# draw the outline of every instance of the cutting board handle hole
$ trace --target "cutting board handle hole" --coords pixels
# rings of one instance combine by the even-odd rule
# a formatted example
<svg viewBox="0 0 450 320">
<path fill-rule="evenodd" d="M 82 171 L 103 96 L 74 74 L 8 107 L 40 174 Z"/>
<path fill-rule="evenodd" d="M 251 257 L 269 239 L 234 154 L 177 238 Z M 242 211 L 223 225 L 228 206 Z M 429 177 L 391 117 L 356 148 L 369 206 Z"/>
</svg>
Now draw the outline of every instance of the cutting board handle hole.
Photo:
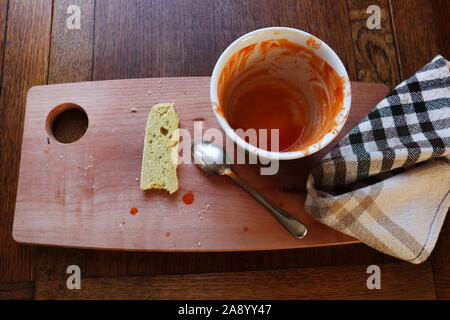
<svg viewBox="0 0 450 320">
<path fill-rule="evenodd" d="M 71 103 L 64 103 L 53 108 L 48 115 L 46 121 L 46 129 L 48 136 L 52 139 L 61 143 L 67 144 L 72 143 L 78 140 L 86 133 L 89 123 L 87 114 L 81 106 Z"/>
</svg>

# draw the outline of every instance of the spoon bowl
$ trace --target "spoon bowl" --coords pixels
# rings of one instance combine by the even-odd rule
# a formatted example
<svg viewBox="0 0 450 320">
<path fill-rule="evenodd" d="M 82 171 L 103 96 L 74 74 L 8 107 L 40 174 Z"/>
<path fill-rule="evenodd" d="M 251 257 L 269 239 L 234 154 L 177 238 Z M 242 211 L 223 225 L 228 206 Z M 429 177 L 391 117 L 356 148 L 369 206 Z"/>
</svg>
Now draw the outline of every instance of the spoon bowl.
<svg viewBox="0 0 450 320">
<path fill-rule="evenodd" d="M 211 142 L 204 141 L 199 143 L 194 143 L 191 148 L 191 152 L 194 163 L 200 167 L 203 170 L 208 173 L 216 175 L 225 175 L 229 174 L 231 170 L 231 165 L 228 163 L 230 162 L 224 150 L 217 145 Z"/>
</svg>

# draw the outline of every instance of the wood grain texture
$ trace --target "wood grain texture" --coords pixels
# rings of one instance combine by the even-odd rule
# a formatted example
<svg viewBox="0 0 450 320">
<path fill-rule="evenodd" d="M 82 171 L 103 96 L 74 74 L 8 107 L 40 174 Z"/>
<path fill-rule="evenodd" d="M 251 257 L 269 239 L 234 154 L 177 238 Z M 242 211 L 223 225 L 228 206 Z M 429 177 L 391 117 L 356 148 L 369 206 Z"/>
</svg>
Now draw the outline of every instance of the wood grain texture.
<svg viewBox="0 0 450 320">
<path fill-rule="evenodd" d="M 35 283 L 33 280 L 28 282 L 0 282 L 0 300 L 25 300 L 34 299 Z"/>
<path fill-rule="evenodd" d="M 130 252 L 108 251 L 87 251 L 87 261 L 95 261 L 95 263 L 88 263 L 86 277 L 106 277 L 152 275 L 198 273 L 244 271 L 286 268 L 310 267 L 337 266 L 360 264 L 389 263 L 398 262 L 399 260 L 381 253 L 363 244 L 283 250 L 237 252 L 186 253 L 162 252 Z"/>
<path fill-rule="evenodd" d="M 311 0 L 302 1 L 290 0 L 260 0 L 240 1 L 236 0 L 214 1 L 188 0 L 98 0 L 96 4 L 95 35 L 94 80 L 102 80 L 126 78 L 192 76 L 207 76 L 211 75 L 215 62 L 224 49 L 241 35 L 259 28 L 276 25 L 294 27 L 308 31 L 328 43 L 342 59 L 352 79 L 356 79 L 352 40 L 349 36 L 350 32 L 345 1 L 323 0 L 319 1 Z M 319 24 L 315 17 L 321 17 Z"/>
<path fill-rule="evenodd" d="M 450 17 L 450 6 L 448 0 L 432 0 L 433 8 L 433 21 L 435 26 L 435 30 L 437 38 L 437 44 L 439 53 L 443 55 L 447 60 L 450 60 L 450 35 L 449 31 Z"/>
<path fill-rule="evenodd" d="M 273 177 L 261 176 L 257 166 L 243 166 L 239 168 L 240 175 L 270 200 L 305 223 L 309 229 L 308 236 L 301 240 L 294 238 L 261 206 L 230 180 L 205 174 L 192 164 L 190 154 L 178 169 L 180 189 L 173 197 L 164 192 L 151 191 L 144 193 L 138 188 L 142 155 L 142 137 L 149 108 L 158 102 L 175 101 L 181 129 L 188 130 L 192 139 L 202 139 L 194 136 L 194 122 L 201 118 L 204 129 L 219 128 L 209 105 L 209 78 L 160 78 L 75 83 L 31 88 L 28 95 L 18 192 L 13 234 L 17 242 L 87 248 L 163 251 L 222 251 L 284 249 L 352 243 L 356 241 L 319 223 L 304 211 L 303 204 L 306 194 L 305 184 L 308 172 L 339 140 L 312 156 L 294 161 L 281 162 L 279 173 Z M 84 137 L 73 144 L 48 143 L 48 134 L 43 124 L 53 108 L 68 101 L 83 107 L 89 118 L 89 127 Z M 353 106 L 341 137 L 366 115 L 376 102 L 386 95 L 388 89 L 381 84 L 352 83 Z M 192 205 L 184 205 L 181 198 L 188 190 L 194 192 L 196 199 Z M 180 144 L 189 151 L 191 143 L 187 135 Z M 130 215 L 130 208 L 139 208 L 139 215 Z M 132 114 L 131 107 L 139 111 Z"/>
<path fill-rule="evenodd" d="M 48 84 L 87 81 L 92 80 L 92 66 L 94 27 L 94 17 L 95 5 L 94 0 L 55 0 L 53 11 L 50 65 Z M 69 16 L 67 13 L 67 8 L 72 5 L 77 5 L 81 11 L 81 29 L 68 29 L 66 25 L 66 21 Z"/>
<path fill-rule="evenodd" d="M 424 0 L 390 0 L 391 10 L 397 47 L 397 53 L 400 63 L 401 79 L 407 79 L 439 53 L 437 45 L 437 38 L 433 14 L 432 1 Z"/>
<path fill-rule="evenodd" d="M 85 81 L 92 80 L 92 63 L 93 49 L 95 4 L 94 0 L 55 0 L 53 4 L 53 12 L 51 45 L 48 80 L 49 85 L 50 84 Z M 38 247 L 37 272 L 37 279 L 42 280 L 59 279 L 63 279 L 67 277 L 66 270 L 69 265 L 78 265 L 84 273 L 85 269 L 86 259 L 85 251 L 81 250 L 62 248 L 44 247 Z M 67 9 L 71 5 L 79 5 L 81 12 L 81 30 L 70 30 L 66 28 L 66 19 L 68 18 Z"/>
<path fill-rule="evenodd" d="M 357 75 L 359 81 L 380 82 L 384 83 L 391 88 L 397 85 L 400 81 L 397 57 L 392 29 L 388 0 L 379 0 L 375 1 L 371 0 L 347 0 L 349 8 L 349 15 L 354 43 Z M 370 30 L 367 26 L 367 20 L 370 14 L 366 12 L 368 7 L 372 5 L 377 5 L 381 10 L 381 29 L 376 29 Z"/>
<path fill-rule="evenodd" d="M 429 262 L 421 265 L 413 265 L 404 263 L 381 265 L 381 290 L 368 290 L 366 284 L 368 276 L 366 272 L 367 266 L 361 265 L 340 267 L 305 268 L 246 272 L 215 273 L 192 275 L 175 275 L 144 277 L 104 278 L 89 278 L 81 280 L 81 290 L 68 290 L 63 281 L 37 281 L 36 288 L 36 299 L 43 299 L 182 299 L 238 299 L 332 299 L 337 297 L 344 299 L 434 299 L 435 295 L 432 271 Z"/>
<path fill-rule="evenodd" d="M 19 245 L 13 241 L 11 234 L 16 193 L 25 106 L 27 90 L 32 86 L 46 83 L 48 67 L 52 2 L 47 0 L 38 0 L 30 2 L 25 0 L 11 0 L 9 3 L 8 20 L 2 84 L 2 93 L 0 99 L 0 150 L 0 211 L 0 281 L 30 281 L 35 279 L 35 266 L 36 248 Z"/>
<path fill-rule="evenodd" d="M 3 63 L 4 53 L 6 34 L 7 13 L 8 9 L 8 0 L 0 0 L 0 97 L 1 95 L 1 83 L 3 71 Z"/>
<path fill-rule="evenodd" d="M 450 300 L 450 263 L 448 259 L 446 262 L 435 263 L 433 260 L 432 267 L 434 277 L 437 299 L 441 299 Z"/>
</svg>

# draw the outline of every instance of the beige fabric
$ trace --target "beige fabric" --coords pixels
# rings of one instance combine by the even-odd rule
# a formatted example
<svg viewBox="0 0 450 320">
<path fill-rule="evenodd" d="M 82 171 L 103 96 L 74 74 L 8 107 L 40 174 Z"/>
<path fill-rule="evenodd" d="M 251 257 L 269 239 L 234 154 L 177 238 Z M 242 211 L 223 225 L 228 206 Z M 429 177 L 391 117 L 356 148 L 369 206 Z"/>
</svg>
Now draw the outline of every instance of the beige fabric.
<svg viewBox="0 0 450 320">
<path fill-rule="evenodd" d="M 372 247 L 387 254 L 415 263 L 420 263 L 427 259 L 435 244 L 450 204 L 450 166 L 443 161 L 435 160 L 392 177 L 379 183 L 337 197 L 318 191 L 314 187 L 314 177 L 310 176 L 307 183 L 308 195 L 305 205 L 308 211 L 321 222 L 348 235 L 355 237 Z"/>
</svg>

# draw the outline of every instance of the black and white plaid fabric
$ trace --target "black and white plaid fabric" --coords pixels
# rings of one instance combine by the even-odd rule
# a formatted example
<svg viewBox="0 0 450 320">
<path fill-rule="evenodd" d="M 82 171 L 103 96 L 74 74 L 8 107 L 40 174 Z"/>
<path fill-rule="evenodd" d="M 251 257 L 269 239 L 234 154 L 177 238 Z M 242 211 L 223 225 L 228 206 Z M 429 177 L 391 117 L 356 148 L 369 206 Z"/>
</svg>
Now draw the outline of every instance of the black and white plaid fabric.
<svg viewBox="0 0 450 320">
<path fill-rule="evenodd" d="M 414 219 L 408 219 L 403 212 L 393 219 L 395 211 L 410 210 L 409 206 L 415 201 L 413 195 L 417 197 L 418 186 L 403 183 L 407 181 L 424 185 L 422 197 L 431 199 L 425 208 L 418 208 L 417 216 L 424 210 L 435 210 L 429 217 L 435 223 L 438 212 L 448 210 L 450 183 L 450 79 L 448 62 L 439 55 L 413 76 L 399 85 L 382 101 L 328 154 L 323 158 L 318 167 L 313 170 L 308 180 L 308 195 L 305 207 L 309 213 L 322 222 L 357 238 L 382 251 L 416 263 L 423 261 L 431 251 L 430 236 L 431 229 L 423 230 L 432 225 L 422 220 L 422 230 L 405 230 L 405 225 L 409 225 Z M 396 193 L 391 189 L 396 185 L 404 195 L 411 193 L 411 197 L 402 198 L 405 202 L 403 208 L 398 202 L 394 209 L 382 201 L 396 200 L 390 196 L 384 196 L 384 192 Z M 414 172 L 434 171 L 438 167 L 440 172 L 434 181 L 427 179 L 417 180 L 417 175 L 409 179 Z M 372 231 L 364 224 L 364 220 L 374 222 Z M 394 238 L 401 243 L 396 246 Z M 417 240 L 420 244 L 410 245 Z M 384 238 L 386 227 L 389 231 Z M 386 219 L 390 220 L 387 228 Z M 405 241 L 410 243 L 405 248 Z M 421 234 L 416 237 L 415 231 Z M 429 173 L 430 179 L 434 175 Z M 362 227 L 355 229 L 355 225 Z"/>
</svg>

